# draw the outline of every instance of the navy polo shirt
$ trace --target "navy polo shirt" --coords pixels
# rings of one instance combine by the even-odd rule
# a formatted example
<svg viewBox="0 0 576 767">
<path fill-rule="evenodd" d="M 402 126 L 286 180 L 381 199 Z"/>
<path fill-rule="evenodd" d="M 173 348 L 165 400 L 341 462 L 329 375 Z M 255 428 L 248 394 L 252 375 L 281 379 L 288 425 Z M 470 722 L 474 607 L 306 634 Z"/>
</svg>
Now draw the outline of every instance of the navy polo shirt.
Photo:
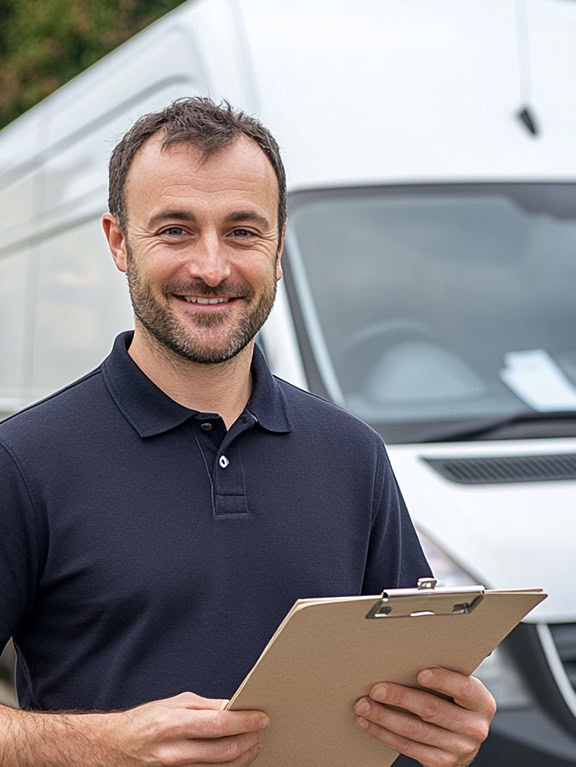
<svg viewBox="0 0 576 767">
<path fill-rule="evenodd" d="M 132 334 L 120 334 L 109 357 L 96 370 L 63 390 L 0 424 L 0 647 L 13 635 L 18 653 L 18 692 L 22 707 L 47 710 L 103 710 L 125 708 L 188 690 L 207 697 L 231 697 L 296 598 L 379 593 L 384 588 L 416 585 L 417 578 L 430 573 L 391 470 L 380 436 L 348 413 L 271 375 L 259 349 L 254 349 L 253 392 L 245 410 L 228 432 L 218 415 L 190 410 L 170 399 L 143 374 L 127 353 Z"/>
</svg>

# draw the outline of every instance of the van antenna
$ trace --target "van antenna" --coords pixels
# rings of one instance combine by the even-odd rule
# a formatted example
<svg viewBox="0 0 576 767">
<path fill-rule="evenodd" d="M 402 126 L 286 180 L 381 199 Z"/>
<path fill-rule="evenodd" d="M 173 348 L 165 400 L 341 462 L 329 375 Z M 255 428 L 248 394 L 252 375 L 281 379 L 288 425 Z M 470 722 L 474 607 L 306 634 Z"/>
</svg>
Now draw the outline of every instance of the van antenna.
<svg viewBox="0 0 576 767">
<path fill-rule="evenodd" d="M 537 136 L 540 130 L 534 116 L 534 112 L 531 102 L 531 76 L 530 53 L 526 0 L 516 0 L 516 43 L 520 84 L 520 94 L 521 106 L 517 113 L 517 117 L 532 136 Z"/>
</svg>

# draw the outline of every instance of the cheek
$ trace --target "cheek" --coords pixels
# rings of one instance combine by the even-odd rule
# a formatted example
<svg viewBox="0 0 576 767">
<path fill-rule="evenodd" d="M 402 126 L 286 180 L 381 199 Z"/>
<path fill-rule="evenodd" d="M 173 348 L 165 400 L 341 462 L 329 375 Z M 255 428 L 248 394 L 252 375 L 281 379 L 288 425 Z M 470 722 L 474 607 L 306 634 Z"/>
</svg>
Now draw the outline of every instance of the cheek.
<svg viewBox="0 0 576 767">
<path fill-rule="evenodd" d="M 277 273 L 277 267 L 275 259 L 271 260 L 268 258 L 259 262 L 250 269 L 246 269 L 242 271 L 241 276 L 247 279 L 254 284 L 264 287 L 276 282 L 278 278 Z"/>
<path fill-rule="evenodd" d="M 186 265 L 186 259 L 183 255 L 175 257 L 175 254 L 166 251 L 159 248 L 148 248 L 144 253 L 140 254 L 136 263 L 136 267 L 140 275 L 141 279 L 151 283 L 160 283 L 173 278 L 178 271 Z"/>
</svg>

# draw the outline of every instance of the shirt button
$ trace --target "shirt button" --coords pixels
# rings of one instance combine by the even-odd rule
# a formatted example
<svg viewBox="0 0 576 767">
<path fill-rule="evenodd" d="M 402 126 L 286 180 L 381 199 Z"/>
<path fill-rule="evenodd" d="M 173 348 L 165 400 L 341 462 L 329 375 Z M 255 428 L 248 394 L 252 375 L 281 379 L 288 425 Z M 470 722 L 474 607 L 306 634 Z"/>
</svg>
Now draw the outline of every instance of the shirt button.
<svg viewBox="0 0 576 767">
<path fill-rule="evenodd" d="M 229 461 L 227 457 L 223 454 L 219 459 L 219 463 L 220 467 L 224 469 L 229 465 Z"/>
<path fill-rule="evenodd" d="M 213 426 L 210 422 L 202 422 L 200 426 L 201 429 L 207 432 L 212 430 Z"/>
</svg>

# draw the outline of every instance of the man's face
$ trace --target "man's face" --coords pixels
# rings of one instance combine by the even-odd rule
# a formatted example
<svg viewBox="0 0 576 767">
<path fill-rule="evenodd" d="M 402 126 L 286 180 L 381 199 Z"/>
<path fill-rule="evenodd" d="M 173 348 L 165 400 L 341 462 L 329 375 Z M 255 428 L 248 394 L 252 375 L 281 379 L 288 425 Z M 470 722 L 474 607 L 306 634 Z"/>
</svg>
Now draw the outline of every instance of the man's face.
<svg viewBox="0 0 576 767">
<path fill-rule="evenodd" d="M 265 155 L 255 143 L 244 137 L 206 160 L 196 148 L 179 143 L 162 151 L 160 138 L 154 136 L 137 153 L 128 174 L 126 190 L 127 229 L 123 256 L 114 256 L 118 267 L 127 273 L 132 303 L 137 320 L 155 340 L 181 357 L 197 363 L 219 363 L 231 358 L 247 345 L 261 327 L 271 310 L 276 290 L 276 282 L 281 276 L 277 212 L 278 186 L 274 170 Z"/>
</svg>

